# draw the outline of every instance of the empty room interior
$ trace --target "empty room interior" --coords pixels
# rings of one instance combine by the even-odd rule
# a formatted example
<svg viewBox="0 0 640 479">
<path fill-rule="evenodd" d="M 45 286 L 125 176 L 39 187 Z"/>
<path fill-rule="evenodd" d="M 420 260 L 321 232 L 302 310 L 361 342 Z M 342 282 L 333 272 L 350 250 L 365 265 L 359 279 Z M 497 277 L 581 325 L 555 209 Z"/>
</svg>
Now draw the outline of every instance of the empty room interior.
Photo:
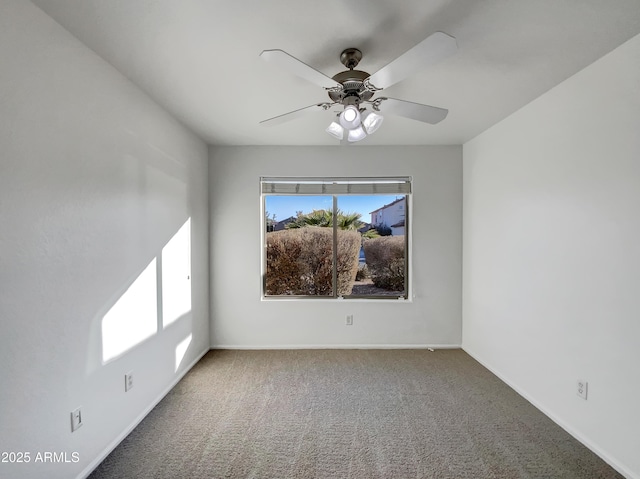
<svg viewBox="0 0 640 479">
<path fill-rule="evenodd" d="M 327 1 L 323 2 L 196 0 L 1 0 L 0 13 L 0 478 L 203 477 L 436 478 L 640 477 L 640 1 L 546 0 Z"/>
</svg>

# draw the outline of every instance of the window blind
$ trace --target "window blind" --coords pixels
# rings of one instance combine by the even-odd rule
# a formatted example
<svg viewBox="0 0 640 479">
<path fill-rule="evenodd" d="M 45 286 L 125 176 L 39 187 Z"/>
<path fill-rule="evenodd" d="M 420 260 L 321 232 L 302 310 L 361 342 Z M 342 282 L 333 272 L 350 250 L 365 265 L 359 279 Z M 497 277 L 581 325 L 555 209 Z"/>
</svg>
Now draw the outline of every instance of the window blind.
<svg viewBox="0 0 640 479">
<path fill-rule="evenodd" d="M 344 195 L 397 194 L 411 194 L 411 179 L 407 177 L 387 178 L 306 178 L 275 178 L 261 177 L 261 193 L 279 195 Z"/>
</svg>

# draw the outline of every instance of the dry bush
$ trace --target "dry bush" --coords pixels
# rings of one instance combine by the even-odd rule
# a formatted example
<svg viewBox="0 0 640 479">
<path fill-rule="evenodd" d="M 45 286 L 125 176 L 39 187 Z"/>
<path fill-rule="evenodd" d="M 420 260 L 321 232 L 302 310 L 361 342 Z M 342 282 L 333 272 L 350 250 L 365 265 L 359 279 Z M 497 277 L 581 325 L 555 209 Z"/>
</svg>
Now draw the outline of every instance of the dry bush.
<svg viewBox="0 0 640 479">
<path fill-rule="evenodd" d="M 276 232 L 270 232 L 266 234 L 267 251 L 266 254 L 267 259 L 266 276 L 266 294 L 270 295 L 299 294 L 302 289 L 302 280 L 300 272 L 299 259 L 302 247 L 301 235 L 291 234 L 294 231 L 285 230 Z"/>
<path fill-rule="evenodd" d="M 370 278 L 371 276 L 367 266 L 366 263 L 361 265 L 359 263 L 358 270 L 356 276 L 356 281 L 362 281 Z"/>
<path fill-rule="evenodd" d="M 359 264 L 359 254 L 361 246 L 361 235 L 357 231 L 337 230 L 338 245 L 337 266 L 337 293 L 342 296 L 346 296 L 351 294 L 358 270 Z"/>
<path fill-rule="evenodd" d="M 310 227 L 266 233 L 267 252 L 266 279 L 266 295 L 305 295 L 328 296 L 332 295 L 332 254 L 333 232 L 332 228 Z M 358 256 L 360 245 L 360 234 L 353 231 L 338 231 L 338 259 L 337 270 L 339 295 L 350 295 L 358 266 Z"/>
<path fill-rule="evenodd" d="M 375 286 L 381 288 L 393 291 L 403 291 L 405 288 L 405 236 L 384 236 L 379 238 L 369 239 L 364 241 L 364 247 L 366 263 Z"/>
</svg>

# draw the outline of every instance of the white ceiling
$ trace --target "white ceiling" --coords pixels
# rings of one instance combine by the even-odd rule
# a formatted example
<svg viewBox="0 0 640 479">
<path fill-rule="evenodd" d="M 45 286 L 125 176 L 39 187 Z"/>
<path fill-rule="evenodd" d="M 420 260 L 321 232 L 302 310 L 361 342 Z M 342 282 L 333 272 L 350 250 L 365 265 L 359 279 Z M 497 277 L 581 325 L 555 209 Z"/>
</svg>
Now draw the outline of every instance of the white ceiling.
<svg viewBox="0 0 640 479">
<path fill-rule="evenodd" d="M 332 112 L 321 112 L 275 127 L 259 126 L 259 121 L 329 99 L 323 89 L 281 70 L 259 58 L 263 49 L 281 49 L 330 76 L 345 69 L 338 59 L 343 48 L 358 47 L 365 55 L 358 68 L 373 73 L 435 31 L 443 31 L 457 38 L 457 54 L 383 91 L 386 96 L 447 108 L 450 116 L 436 126 L 388 115 L 379 131 L 358 144 L 393 145 L 462 144 L 640 32 L 640 0 L 306 0 L 31 0 L 209 143 L 217 145 L 334 145 L 339 143 L 323 131 L 333 118 Z"/>
</svg>

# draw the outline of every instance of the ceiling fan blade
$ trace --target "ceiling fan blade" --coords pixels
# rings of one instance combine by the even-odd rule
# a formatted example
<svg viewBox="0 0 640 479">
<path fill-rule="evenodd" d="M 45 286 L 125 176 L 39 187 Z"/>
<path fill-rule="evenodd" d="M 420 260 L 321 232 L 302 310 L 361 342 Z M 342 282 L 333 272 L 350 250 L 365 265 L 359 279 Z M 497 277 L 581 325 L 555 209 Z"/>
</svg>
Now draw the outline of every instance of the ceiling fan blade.
<svg viewBox="0 0 640 479">
<path fill-rule="evenodd" d="M 325 75 L 319 71 L 290 55 L 282 50 L 275 49 L 273 50 L 265 50 L 261 52 L 260 57 L 266 61 L 272 63 L 293 74 L 310 82 L 327 89 L 337 87 L 341 87 L 341 85 L 331 78 Z"/>
<path fill-rule="evenodd" d="M 436 32 L 428 37 L 369 77 L 367 81 L 374 87 L 378 89 L 384 89 L 406 78 L 424 67 L 432 65 L 451 55 L 457 51 L 457 43 L 455 38 L 443 32 Z"/>
<path fill-rule="evenodd" d="M 317 111 L 324 111 L 330 108 L 334 104 L 330 103 L 320 103 L 305 107 L 280 115 L 260 122 L 260 125 L 265 126 L 273 126 L 281 124 L 298 118 Z"/>
<path fill-rule="evenodd" d="M 391 114 L 401 116 L 426 123 L 435 124 L 445 119 L 449 110 L 427 105 L 391 98 L 378 98 L 378 107 L 381 112 L 387 114 Z"/>
</svg>

